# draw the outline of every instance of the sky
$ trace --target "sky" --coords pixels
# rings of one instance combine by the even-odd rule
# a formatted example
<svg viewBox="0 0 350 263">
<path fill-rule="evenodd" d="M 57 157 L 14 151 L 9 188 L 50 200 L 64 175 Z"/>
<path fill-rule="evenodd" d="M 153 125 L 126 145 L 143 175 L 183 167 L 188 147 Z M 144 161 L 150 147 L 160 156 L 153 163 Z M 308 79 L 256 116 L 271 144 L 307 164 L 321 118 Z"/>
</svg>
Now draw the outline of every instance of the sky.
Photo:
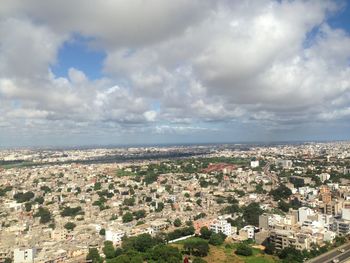
<svg viewBox="0 0 350 263">
<path fill-rule="evenodd" d="M 105 145 L 187 143 L 299 141 L 322 140 L 350 140 L 350 1 L 342 0 L 177 0 L 25 0 L 1 0 L 0 9 L 0 147 Z"/>
</svg>

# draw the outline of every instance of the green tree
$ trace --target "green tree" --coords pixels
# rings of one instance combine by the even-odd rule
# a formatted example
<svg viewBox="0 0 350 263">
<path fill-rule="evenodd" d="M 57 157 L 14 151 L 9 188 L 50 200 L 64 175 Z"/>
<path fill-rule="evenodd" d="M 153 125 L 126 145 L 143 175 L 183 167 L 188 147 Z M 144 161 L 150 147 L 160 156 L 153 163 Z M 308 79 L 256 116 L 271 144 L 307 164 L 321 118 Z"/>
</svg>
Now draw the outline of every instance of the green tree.
<svg viewBox="0 0 350 263">
<path fill-rule="evenodd" d="M 201 238 L 208 240 L 209 240 L 211 236 L 213 233 L 212 231 L 208 229 L 209 228 L 205 226 L 200 229 L 200 234 Z"/>
<path fill-rule="evenodd" d="M 198 238 L 191 238 L 184 241 L 184 247 L 183 247 L 186 252 L 186 253 L 191 254 L 197 256 L 203 257 L 207 255 L 209 251 L 209 248 L 208 241 Z"/>
<path fill-rule="evenodd" d="M 282 200 L 280 200 L 278 204 L 278 208 L 284 212 L 288 212 L 290 207 L 290 205 L 284 201 Z"/>
<path fill-rule="evenodd" d="M 110 241 L 105 241 L 104 243 L 103 252 L 106 258 L 107 259 L 111 259 L 115 257 L 115 250 L 112 242 Z"/>
<path fill-rule="evenodd" d="M 34 214 L 34 217 L 40 217 L 40 222 L 41 224 L 45 224 L 49 222 L 51 219 L 51 215 L 50 211 L 46 208 L 42 207 L 39 207 L 38 212 Z"/>
<path fill-rule="evenodd" d="M 45 197 L 39 196 L 35 198 L 34 201 L 35 202 L 39 204 L 43 204 L 44 202 L 44 198 Z"/>
<path fill-rule="evenodd" d="M 151 252 L 150 258 L 155 261 L 158 262 L 181 263 L 182 257 L 181 253 L 180 252 L 177 248 L 171 246 L 167 246 L 167 245 L 162 244 L 154 247 Z M 167 261 L 161 261 L 165 259 Z"/>
<path fill-rule="evenodd" d="M 259 214 L 260 216 L 263 212 L 263 211 L 258 203 L 252 202 L 254 203 L 251 203 L 247 206 L 243 208 L 243 218 L 246 223 L 252 225 L 258 226 L 259 222 Z"/>
<path fill-rule="evenodd" d="M 139 210 L 133 213 L 133 216 L 134 214 L 136 220 L 138 220 L 142 218 L 145 218 L 146 214 L 146 211 L 144 210 Z"/>
<path fill-rule="evenodd" d="M 72 229 L 73 231 L 76 226 L 76 224 L 72 222 L 67 222 L 64 226 L 67 230 L 71 231 Z"/>
<path fill-rule="evenodd" d="M 99 232 L 99 233 L 101 236 L 105 236 L 106 232 L 104 228 L 102 228 Z"/>
<path fill-rule="evenodd" d="M 281 184 L 275 189 L 270 191 L 270 195 L 272 195 L 275 201 L 277 201 L 283 199 L 287 199 L 292 193 L 290 189 L 283 184 Z"/>
<path fill-rule="evenodd" d="M 93 263 L 102 263 L 103 261 L 103 260 L 100 256 L 98 251 L 97 248 L 90 248 L 88 254 L 86 258 L 88 260 L 92 260 Z"/>
<path fill-rule="evenodd" d="M 101 189 L 101 183 L 100 182 L 96 182 L 94 185 L 94 190 L 97 191 Z"/>
<path fill-rule="evenodd" d="M 209 243 L 212 245 L 217 246 L 223 244 L 224 240 L 223 236 L 219 234 L 215 233 L 212 233 L 211 237 L 210 235 Z"/>
<path fill-rule="evenodd" d="M 123 205 L 130 206 L 134 206 L 135 204 L 135 198 L 133 197 L 129 198 L 124 199 L 123 204 Z"/>
<path fill-rule="evenodd" d="M 162 202 L 158 202 L 157 207 L 155 211 L 157 212 L 161 212 L 164 208 L 164 203 Z"/>
<path fill-rule="evenodd" d="M 132 213 L 128 212 L 126 212 L 122 217 L 122 219 L 123 223 L 127 223 L 132 221 L 133 220 L 133 216 Z"/>
<path fill-rule="evenodd" d="M 265 246 L 265 250 L 264 251 L 266 254 L 273 255 L 276 251 L 274 244 L 270 242 L 265 242 L 267 243 L 263 244 Z"/>
<path fill-rule="evenodd" d="M 18 203 L 22 203 L 27 202 L 34 198 L 34 196 L 35 196 L 33 192 L 29 191 L 24 193 L 20 192 L 17 193 L 13 196 L 14 198 L 17 202 Z"/>
<path fill-rule="evenodd" d="M 249 245 L 242 243 L 240 243 L 237 247 L 236 251 L 234 252 L 238 255 L 247 256 L 251 256 L 253 253 L 252 249 Z"/>
<path fill-rule="evenodd" d="M 178 218 L 176 218 L 173 223 L 175 227 L 180 227 L 182 224 L 181 220 Z"/>
<path fill-rule="evenodd" d="M 282 262 L 303 262 L 303 259 L 304 257 L 301 251 L 296 249 L 293 247 L 287 247 L 279 251 L 278 256 L 279 258 L 283 260 Z"/>
<path fill-rule="evenodd" d="M 25 203 L 25 210 L 26 212 L 30 212 L 32 208 L 32 204 L 30 202 L 26 202 L 28 203 Z"/>
</svg>

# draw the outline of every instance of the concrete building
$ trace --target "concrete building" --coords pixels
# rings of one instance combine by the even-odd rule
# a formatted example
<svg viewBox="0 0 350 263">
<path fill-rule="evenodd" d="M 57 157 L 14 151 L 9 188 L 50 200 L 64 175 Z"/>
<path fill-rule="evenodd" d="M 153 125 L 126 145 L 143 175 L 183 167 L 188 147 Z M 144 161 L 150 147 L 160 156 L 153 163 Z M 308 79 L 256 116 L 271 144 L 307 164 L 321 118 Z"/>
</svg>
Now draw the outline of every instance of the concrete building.
<svg viewBox="0 0 350 263">
<path fill-rule="evenodd" d="M 259 161 L 257 160 L 253 160 L 255 161 L 251 161 L 250 164 L 251 168 L 255 168 L 259 167 Z"/>
<path fill-rule="evenodd" d="M 312 242 L 311 238 L 306 234 L 300 233 L 294 233 L 294 231 L 284 230 L 272 230 L 270 233 L 270 241 L 274 244 L 276 249 L 279 250 L 292 246 L 299 250 L 303 250 L 304 249 L 309 250 Z"/>
<path fill-rule="evenodd" d="M 33 263 L 36 254 L 36 250 L 35 248 L 25 249 L 21 249 L 17 248 L 15 249 L 14 250 L 14 258 L 13 262 L 16 263 Z"/>
<path fill-rule="evenodd" d="M 349 220 L 337 219 L 339 220 L 335 220 L 331 226 L 331 230 L 338 234 L 339 235 L 344 236 L 349 234 L 350 232 L 350 222 Z"/>
<path fill-rule="evenodd" d="M 227 221 L 223 219 L 218 219 L 220 220 L 214 220 L 212 224 L 210 226 L 210 230 L 211 230 L 216 233 L 220 233 L 221 232 L 227 236 L 231 236 L 232 232 L 231 224 L 227 222 Z"/>
<path fill-rule="evenodd" d="M 239 236 L 243 239 L 255 239 L 255 227 L 250 225 L 246 225 L 248 226 L 245 226 L 241 229 L 239 231 Z"/>
<path fill-rule="evenodd" d="M 275 163 L 276 163 L 276 166 L 281 167 L 284 169 L 288 169 L 292 168 L 293 162 L 291 160 L 287 160 L 277 159 Z"/>
<path fill-rule="evenodd" d="M 105 240 L 110 241 L 114 242 L 113 243 L 113 244 L 117 244 L 121 242 L 122 238 L 125 234 L 124 232 L 120 231 L 106 230 L 105 236 Z"/>
</svg>

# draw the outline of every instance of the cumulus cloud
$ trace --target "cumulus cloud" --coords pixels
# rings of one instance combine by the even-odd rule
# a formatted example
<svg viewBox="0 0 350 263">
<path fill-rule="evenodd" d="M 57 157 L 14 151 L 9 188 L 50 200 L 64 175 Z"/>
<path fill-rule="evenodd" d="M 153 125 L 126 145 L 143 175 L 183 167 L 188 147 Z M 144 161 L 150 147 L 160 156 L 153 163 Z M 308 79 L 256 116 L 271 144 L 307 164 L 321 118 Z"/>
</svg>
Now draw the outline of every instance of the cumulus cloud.
<svg viewBox="0 0 350 263">
<path fill-rule="evenodd" d="M 329 26 L 328 19 L 339 12 L 342 3 L 331 1 L 276 1 L 272 0 L 252 1 L 201 0 L 187 1 L 141 0 L 119 1 L 75 0 L 71 1 L 15 0 L 3 0 L 0 11 L 0 126 L 5 128 L 32 129 L 56 126 L 79 133 L 86 129 L 119 131 L 141 131 L 141 127 L 157 134 L 190 133 L 215 129 L 219 123 L 253 123 L 271 127 L 295 127 L 311 120 L 320 123 L 348 119 L 350 103 L 350 32 Z M 105 77 L 93 79 L 79 68 L 68 68 L 67 77 L 56 76 L 51 69 L 57 61 L 58 52 L 65 42 L 73 40 L 77 34 L 84 37 L 86 45 L 103 51 L 106 55 L 102 71 Z"/>
</svg>

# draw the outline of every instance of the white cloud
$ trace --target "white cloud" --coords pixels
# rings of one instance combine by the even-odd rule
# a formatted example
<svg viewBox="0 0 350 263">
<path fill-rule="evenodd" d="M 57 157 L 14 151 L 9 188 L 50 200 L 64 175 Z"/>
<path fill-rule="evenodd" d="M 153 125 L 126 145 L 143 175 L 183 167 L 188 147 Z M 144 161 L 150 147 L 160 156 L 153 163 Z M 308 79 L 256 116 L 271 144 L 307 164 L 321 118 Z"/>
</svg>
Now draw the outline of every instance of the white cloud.
<svg viewBox="0 0 350 263">
<path fill-rule="evenodd" d="M 140 130 L 140 125 L 159 134 L 164 131 L 181 133 L 204 130 L 203 126 L 236 121 L 243 123 L 253 122 L 268 126 L 279 127 L 304 123 L 311 119 L 316 122 L 333 121 L 349 118 L 350 96 L 350 38 L 348 32 L 330 27 L 327 22 L 329 16 L 336 14 L 339 7 L 334 1 L 268 1 L 185 0 L 173 1 L 155 0 L 105 1 L 89 0 L 59 1 L 27 0 L 4 0 L 0 9 L 0 110 L 2 127 L 19 127 L 20 120 L 26 119 L 27 127 L 42 127 L 50 123 L 59 123 L 62 127 L 74 126 L 76 132 L 87 127 L 97 129 Z M 93 81 L 80 68 L 69 68 L 67 77 L 57 77 L 49 69 L 56 63 L 58 51 L 65 41 L 73 40 L 75 34 L 85 37 L 88 45 L 103 50 L 106 54 L 103 71 L 107 76 Z"/>
</svg>

